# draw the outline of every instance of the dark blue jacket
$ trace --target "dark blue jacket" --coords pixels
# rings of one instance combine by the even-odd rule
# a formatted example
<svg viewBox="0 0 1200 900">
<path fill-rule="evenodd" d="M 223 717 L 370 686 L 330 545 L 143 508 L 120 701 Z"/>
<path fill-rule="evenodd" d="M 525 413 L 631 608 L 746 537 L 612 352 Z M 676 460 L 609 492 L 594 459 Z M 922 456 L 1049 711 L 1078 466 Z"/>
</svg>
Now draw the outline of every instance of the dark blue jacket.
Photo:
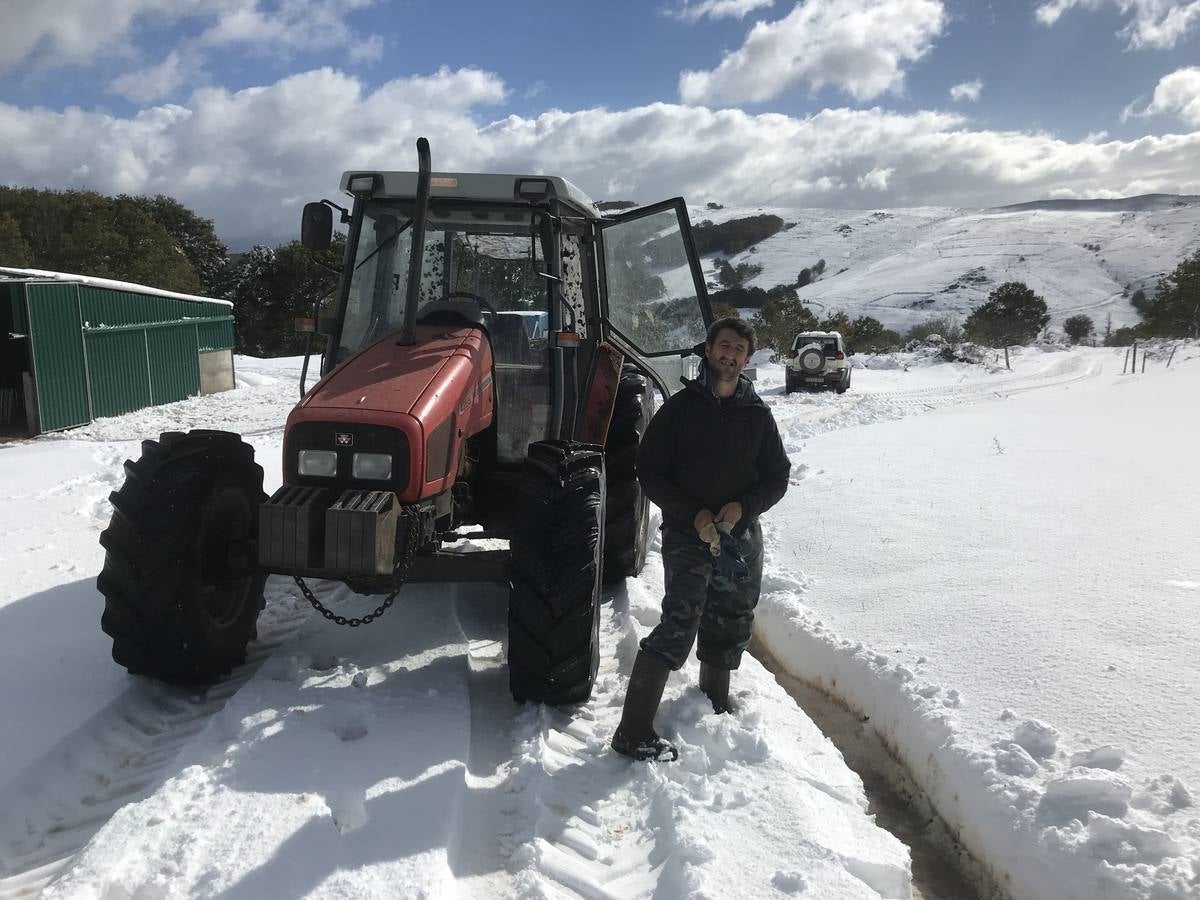
<svg viewBox="0 0 1200 900">
<path fill-rule="evenodd" d="M 726 502 L 738 501 L 744 514 L 736 529 L 739 534 L 754 520 L 781 499 L 787 489 L 790 464 L 773 417 L 746 377 L 741 376 L 734 396 L 720 401 L 709 387 L 706 362 L 701 361 L 701 377 L 693 381 L 684 380 L 685 388 L 672 395 L 653 417 L 643 436 L 637 459 L 637 476 L 646 494 L 663 511 L 665 525 L 691 531 L 696 514 L 706 508 L 715 515 Z"/>
</svg>

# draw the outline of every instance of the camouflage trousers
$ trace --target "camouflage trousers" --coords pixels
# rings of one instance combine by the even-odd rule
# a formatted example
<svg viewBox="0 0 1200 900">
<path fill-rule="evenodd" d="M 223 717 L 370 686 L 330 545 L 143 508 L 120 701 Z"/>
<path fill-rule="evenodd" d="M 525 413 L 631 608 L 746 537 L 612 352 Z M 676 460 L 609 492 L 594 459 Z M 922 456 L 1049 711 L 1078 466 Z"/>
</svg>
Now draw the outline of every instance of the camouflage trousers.
<svg viewBox="0 0 1200 900">
<path fill-rule="evenodd" d="M 720 669 L 731 670 L 738 668 L 743 653 L 751 638 L 754 614 L 761 588 L 763 549 L 760 524 L 755 520 L 739 538 L 741 550 L 749 569 L 749 576 L 730 591 L 717 591 L 709 583 L 713 568 L 713 558 L 708 547 L 694 531 L 663 527 L 662 547 L 665 582 L 665 591 L 660 622 L 641 642 L 640 648 L 663 658 L 674 671 L 682 667 L 698 638 L 697 655 L 701 661 Z"/>
</svg>

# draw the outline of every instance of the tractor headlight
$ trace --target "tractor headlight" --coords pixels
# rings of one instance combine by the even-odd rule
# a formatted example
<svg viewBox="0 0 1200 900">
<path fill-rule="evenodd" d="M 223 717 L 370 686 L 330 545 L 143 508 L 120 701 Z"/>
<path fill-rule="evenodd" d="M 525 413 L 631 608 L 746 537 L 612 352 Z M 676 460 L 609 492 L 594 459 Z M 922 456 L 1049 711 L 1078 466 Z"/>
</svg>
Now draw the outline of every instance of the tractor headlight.
<svg viewBox="0 0 1200 900">
<path fill-rule="evenodd" d="M 392 471 L 392 456 L 388 454 L 364 453 L 355 453 L 353 457 L 352 470 L 354 478 L 364 480 L 382 481 L 391 479 Z"/>
<path fill-rule="evenodd" d="M 337 455 L 335 451 L 319 450 L 300 450 L 298 456 L 298 472 L 300 476 L 321 477 L 335 477 L 337 470 Z"/>
</svg>

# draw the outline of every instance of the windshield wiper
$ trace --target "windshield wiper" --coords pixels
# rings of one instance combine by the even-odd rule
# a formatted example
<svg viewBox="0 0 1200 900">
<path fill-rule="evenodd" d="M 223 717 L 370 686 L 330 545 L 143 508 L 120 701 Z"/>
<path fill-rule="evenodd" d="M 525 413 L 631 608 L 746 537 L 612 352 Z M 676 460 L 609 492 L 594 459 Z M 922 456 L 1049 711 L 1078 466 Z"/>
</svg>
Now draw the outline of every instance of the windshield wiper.
<svg viewBox="0 0 1200 900">
<path fill-rule="evenodd" d="M 414 222 L 411 217 L 401 225 L 396 232 L 387 238 L 376 247 L 371 253 L 355 266 L 354 271 L 359 269 L 380 252 L 388 247 L 393 242 Z"/>
</svg>

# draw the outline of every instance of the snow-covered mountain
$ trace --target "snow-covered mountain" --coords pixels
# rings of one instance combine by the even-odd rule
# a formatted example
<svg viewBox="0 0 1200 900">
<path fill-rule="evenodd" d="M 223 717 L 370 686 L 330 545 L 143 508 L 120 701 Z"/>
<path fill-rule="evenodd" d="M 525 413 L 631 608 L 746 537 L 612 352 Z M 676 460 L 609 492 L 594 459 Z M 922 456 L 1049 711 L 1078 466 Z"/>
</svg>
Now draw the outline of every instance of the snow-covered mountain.
<svg viewBox="0 0 1200 900">
<path fill-rule="evenodd" d="M 994 209 L 969 210 L 931 207 L 868 211 L 780 208 L 690 208 L 691 220 L 719 222 L 768 213 L 784 219 L 784 230 L 732 258 L 731 263 L 749 262 L 763 268 L 747 285 L 766 289 L 778 284 L 796 284 L 800 270 L 825 259 L 824 275 L 798 291 L 819 316 L 841 309 L 852 316 L 869 315 L 902 333 L 914 324 L 935 316 L 964 320 L 1001 282 L 1022 281 L 1046 299 L 1054 328 L 1070 315 L 1088 314 L 1101 332 L 1110 313 L 1114 329 L 1140 320 L 1128 297 L 1140 287 L 1152 292 L 1158 279 L 1200 248 L 1200 197 L 1152 195 L 1111 201 L 1044 201 Z M 711 257 L 705 261 L 709 281 L 717 281 Z"/>
</svg>

